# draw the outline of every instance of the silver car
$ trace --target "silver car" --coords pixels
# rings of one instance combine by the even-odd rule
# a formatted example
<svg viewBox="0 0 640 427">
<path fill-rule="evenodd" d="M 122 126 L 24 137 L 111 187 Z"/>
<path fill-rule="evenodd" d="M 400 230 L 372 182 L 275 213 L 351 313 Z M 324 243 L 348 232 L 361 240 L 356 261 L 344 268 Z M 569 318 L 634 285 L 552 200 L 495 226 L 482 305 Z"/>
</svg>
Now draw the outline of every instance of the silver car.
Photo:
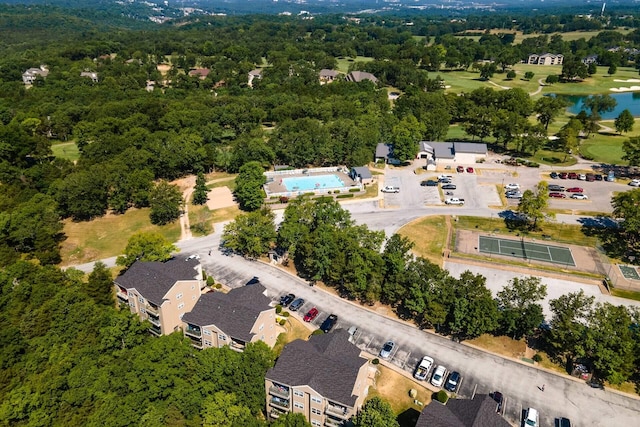
<svg viewBox="0 0 640 427">
<path fill-rule="evenodd" d="M 383 359 L 388 359 L 391 355 L 395 348 L 396 344 L 392 341 L 387 341 L 384 345 L 380 351 L 379 356 Z"/>
</svg>

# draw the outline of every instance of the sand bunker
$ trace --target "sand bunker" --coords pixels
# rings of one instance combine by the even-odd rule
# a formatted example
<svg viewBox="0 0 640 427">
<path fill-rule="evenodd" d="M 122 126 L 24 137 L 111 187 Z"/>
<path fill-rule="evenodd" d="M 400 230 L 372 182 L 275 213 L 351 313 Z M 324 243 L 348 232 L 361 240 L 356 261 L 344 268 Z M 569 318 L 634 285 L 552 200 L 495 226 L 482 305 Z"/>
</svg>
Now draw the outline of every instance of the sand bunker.
<svg viewBox="0 0 640 427">
<path fill-rule="evenodd" d="M 640 83 L 640 79 L 629 79 L 625 80 L 619 79 L 615 79 L 614 82 L 631 83 Z"/>
<path fill-rule="evenodd" d="M 228 187 L 217 187 L 209 190 L 208 196 L 207 207 L 211 210 L 234 206 L 236 205 L 232 193 Z"/>
<path fill-rule="evenodd" d="M 610 90 L 614 92 L 627 92 L 631 91 L 633 92 L 640 91 L 640 86 L 630 86 L 632 87 L 627 87 L 611 88 Z"/>
</svg>

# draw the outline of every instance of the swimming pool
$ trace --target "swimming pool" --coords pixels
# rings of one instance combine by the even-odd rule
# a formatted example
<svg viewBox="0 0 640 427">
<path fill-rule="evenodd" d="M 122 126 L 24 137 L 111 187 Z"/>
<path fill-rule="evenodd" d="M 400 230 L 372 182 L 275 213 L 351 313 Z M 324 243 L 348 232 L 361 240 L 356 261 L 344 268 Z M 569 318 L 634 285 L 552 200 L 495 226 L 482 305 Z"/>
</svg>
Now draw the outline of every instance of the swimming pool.
<svg viewBox="0 0 640 427">
<path fill-rule="evenodd" d="M 332 174 L 323 175 L 296 177 L 282 178 L 282 184 L 286 187 L 287 191 L 293 192 L 294 191 L 305 191 L 327 189 L 343 188 L 345 185 L 343 181 L 336 175 Z"/>
</svg>

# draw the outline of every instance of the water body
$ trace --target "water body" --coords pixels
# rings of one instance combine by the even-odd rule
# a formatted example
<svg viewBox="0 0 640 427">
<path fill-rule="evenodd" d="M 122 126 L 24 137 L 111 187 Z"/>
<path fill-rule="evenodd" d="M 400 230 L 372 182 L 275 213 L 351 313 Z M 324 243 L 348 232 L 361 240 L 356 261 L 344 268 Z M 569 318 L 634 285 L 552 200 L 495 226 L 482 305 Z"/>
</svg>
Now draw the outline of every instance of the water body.
<svg viewBox="0 0 640 427">
<path fill-rule="evenodd" d="M 640 92 L 624 92 L 622 93 L 613 93 L 609 95 L 617 101 L 617 107 L 611 112 L 602 113 L 601 116 L 604 119 L 616 119 L 623 110 L 628 109 L 634 117 L 640 117 Z M 588 113 L 591 111 L 583 107 L 583 102 L 588 96 L 570 96 L 560 95 L 567 99 L 571 104 L 567 111 L 573 114 L 577 114 L 584 109 Z"/>
</svg>

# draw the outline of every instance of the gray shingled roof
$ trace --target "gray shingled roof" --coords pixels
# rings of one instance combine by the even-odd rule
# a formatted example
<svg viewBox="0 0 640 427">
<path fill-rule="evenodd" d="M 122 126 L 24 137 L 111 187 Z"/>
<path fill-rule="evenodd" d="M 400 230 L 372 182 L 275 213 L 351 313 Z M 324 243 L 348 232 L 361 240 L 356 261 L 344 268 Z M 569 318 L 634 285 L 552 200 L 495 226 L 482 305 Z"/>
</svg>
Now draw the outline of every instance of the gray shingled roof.
<svg viewBox="0 0 640 427">
<path fill-rule="evenodd" d="M 335 70 L 329 69 L 322 69 L 321 71 L 320 69 L 319 76 L 322 77 L 334 77 L 338 76 L 339 72 Z"/>
<path fill-rule="evenodd" d="M 285 346 L 274 367 L 267 372 L 266 379 L 289 386 L 298 386 L 307 385 L 329 400 L 351 406 L 355 405 L 357 397 L 352 395 L 359 370 L 368 360 L 359 356 L 360 352 L 357 346 L 349 342 L 349 333 L 341 328 L 331 333 L 311 336 L 309 341 L 296 340 Z"/>
<path fill-rule="evenodd" d="M 432 154 L 433 154 L 434 150 L 434 149 L 431 144 L 433 143 L 429 141 L 421 141 L 419 142 L 418 143 L 418 151 L 421 152 L 426 152 Z"/>
<path fill-rule="evenodd" d="M 454 142 L 454 151 L 457 152 L 464 153 L 487 154 L 487 145 L 484 143 L 480 143 L 458 142 Z"/>
<path fill-rule="evenodd" d="M 392 154 L 392 144 L 378 143 L 376 147 L 376 151 L 375 156 L 377 158 L 382 158 L 386 159 L 390 157 Z"/>
<path fill-rule="evenodd" d="M 127 289 L 131 289 L 135 288 L 141 296 L 156 305 L 160 306 L 166 294 L 178 280 L 191 280 L 198 279 L 198 272 L 195 268 L 199 265 L 199 261 L 195 259 L 188 260 L 184 257 L 176 257 L 164 262 L 146 262 L 136 261 L 120 276 L 115 279 L 115 283 Z"/>
<path fill-rule="evenodd" d="M 353 167 L 352 169 L 354 170 L 355 174 L 359 176 L 363 179 L 371 179 L 372 175 L 370 171 L 367 167 L 363 166 L 364 167 Z"/>
<path fill-rule="evenodd" d="M 265 296 L 266 289 L 262 284 L 258 283 L 233 289 L 227 293 L 216 292 L 204 294 L 200 297 L 191 312 L 185 313 L 182 319 L 185 322 L 202 327 L 214 325 L 229 336 L 249 343 L 252 338 L 251 330 L 260 313 L 270 308 L 271 299 Z"/>
<path fill-rule="evenodd" d="M 367 72 L 359 71 L 352 71 L 347 75 L 346 80 L 349 81 L 356 82 L 360 82 L 364 80 L 369 80 L 375 83 L 377 83 L 378 79 L 372 74 Z"/>
<path fill-rule="evenodd" d="M 434 157 L 437 159 L 453 159 L 455 155 L 454 144 L 450 142 L 433 142 L 430 144 L 433 148 L 434 152 Z"/>
<path fill-rule="evenodd" d="M 507 427 L 511 425 L 501 416 L 495 412 L 496 407 L 496 403 L 489 395 L 479 394 L 472 399 L 450 399 L 447 404 L 443 405 L 436 401 L 434 401 L 423 409 L 417 422 L 415 427 Z"/>
</svg>

